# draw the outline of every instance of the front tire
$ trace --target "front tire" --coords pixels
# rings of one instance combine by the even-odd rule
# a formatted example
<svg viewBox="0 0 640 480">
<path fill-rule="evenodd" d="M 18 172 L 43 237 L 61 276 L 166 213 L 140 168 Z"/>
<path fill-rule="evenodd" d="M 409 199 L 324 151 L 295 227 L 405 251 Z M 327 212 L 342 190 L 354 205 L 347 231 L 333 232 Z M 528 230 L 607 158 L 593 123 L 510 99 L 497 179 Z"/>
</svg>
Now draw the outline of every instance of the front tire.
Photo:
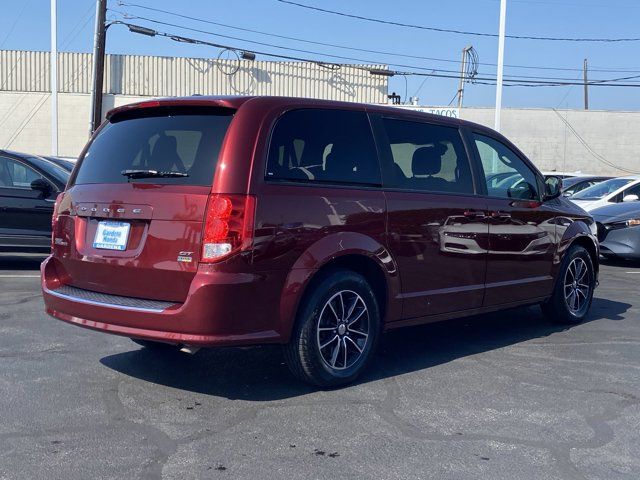
<svg viewBox="0 0 640 480">
<path fill-rule="evenodd" d="M 364 370 L 371 359 L 376 348 L 381 328 L 381 318 L 378 303 L 373 290 L 364 277 L 354 272 L 346 270 L 338 270 L 327 275 L 311 287 L 301 303 L 290 342 L 285 348 L 285 354 L 289 368 L 296 377 L 303 381 L 322 387 L 335 387 L 353 382 Z"/>
<path fill-rule="evenodd" d="M 577 245 L 570 248 L 562 262 L 552 296 L 548 301 L 541 305 L 542 310 L 545 316 L 556 323 L 567 324 L 580 324 L 588 313 L 591 305 L 595 286 L 595 271 L 591 257 L 586 249 Z"/>
</svg>

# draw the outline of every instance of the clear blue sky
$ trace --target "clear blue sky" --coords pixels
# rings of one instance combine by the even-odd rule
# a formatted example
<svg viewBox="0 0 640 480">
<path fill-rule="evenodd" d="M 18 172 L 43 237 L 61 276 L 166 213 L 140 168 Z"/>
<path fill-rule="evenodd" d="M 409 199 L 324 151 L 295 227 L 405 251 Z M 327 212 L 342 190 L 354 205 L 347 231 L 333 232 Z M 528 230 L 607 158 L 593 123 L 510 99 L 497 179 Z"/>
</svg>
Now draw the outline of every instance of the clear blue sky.
<svg viewBox="0 0 640 480">
<path fill-rule="evenodd" d="M 127 6 L 119 6 L 118 0 L 109 0 L 108 18 L 122 18 L 115 10 L 232 36 L 324 53 L 356 57 L 373 62 L 410 64 L 422 68 L 458 70 L 461 49 L 470 43 L 477 50 L 481 63 L 495 64 L 497 57 L 497 39 L 425 31 L 373 23 L 316 12 L 270 0 L 194 0 L 178 2 L 167 0 L 132 0 L 128 1 L 240 27 L 310 40 L 362 48 L 453 60 L 457 63 L 396 57 L 307 44 L 214 26 Z M 507 34 L 564 37 L 640 37 L 640 2 L 636 0 L 508 0 Z M 499 0 L 397 0 L 393 1 L 359 0 L 297 0 L 301 3 L 365 16 L 428 26 L 461 30 L 496 33 L 498 29 Z M 568 43 L 507 39 L 505 62 L 509 64 L 581 69 L 584 58 L 589 58 L 590 68 L 628 70 L 617 72 L 591 72 L 591 79 L 606 79 L 640 74 L 640 43 Z M 49 0 L 2 0 L 0 20 L 0 49 L 49 50 Z M 107 53 L 119 53 L 198 57 L 217 56 L 217 51 L 207 47 L 177 43 L 163 38 L 151 38 L 129 33 L 125 26 L 110 27 L 107 44 Z M 95 0 L 58 0 L 59 32 L 59 49 L 69 51 L 91 52 Z M 505 88 L 503 105 L 507 107 L 559 107 L 582 108 L 582 87 Z M 456 92 L 457 80 L 411 77 L 407 81 L 407 96 L 418 94 L 421 104 L 447 105 Z M 591 87 L 590 104 L 592 109 L 640 110 L 640 88 Z M 492 106 L 495 98 L 495 86 L 467 85 L 465 104 L 471 106 Z M 249 42 L 204 35 L 166 26 L 156 26 L 157 29 L 250 49 L 276 51 L 273 47 L 258 46 Z M 507 68 L 506 74 L 581 79 L 581 71 L 554 71 Z M 390 79 L 390 90 L 405 96 L 404 76 Z M 495 76 L 495 66 L 481 64 L 480 73 Z M 291 54 L 322 59 L 321 55 L 287 52 Z"/>
</svg>

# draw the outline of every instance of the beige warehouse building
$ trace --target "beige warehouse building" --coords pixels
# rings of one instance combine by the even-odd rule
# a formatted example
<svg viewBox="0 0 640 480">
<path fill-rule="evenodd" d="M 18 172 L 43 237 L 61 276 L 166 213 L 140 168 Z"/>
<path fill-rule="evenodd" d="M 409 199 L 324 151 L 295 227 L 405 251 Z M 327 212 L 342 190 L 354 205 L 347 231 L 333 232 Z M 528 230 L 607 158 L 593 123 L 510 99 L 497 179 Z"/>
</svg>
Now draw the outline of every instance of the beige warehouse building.
<svg viewBox="0 0 640 480">
<path fill-rule="evenodd" d="M 113 55 L 106 55 L 103 110 L 151 97 L 202 95 L 272 95 L 295 96 L 368 103 L 387 103 L 388 77 L 369 73 L 368 68 L 387 68 L 383 66 L 345 66 L 337 69 L 312 63 L 297 62 L 219 61 L 214 59 Z M 504 109 L 502 117 L 503 133 L 518 145 L 542 170 L 579 171 L 601 174 L 618 175 L 640 171 L 640 136 L 637 131 L 640 120 L 640 112 L 626 112 L 532 109 Z M 0 50 L 0 148 L 49 155 L 51 142 L 51 123 L 49 73 L 49 52 Z M 92 54 L 67 52 L 58 54 L 59 155 L 72 157 L 78 155 L 88 138 L 92 63 Z M 459 114 L 461 118 L 493 126 L 493 108 L 464 108 Z"/>
</svg>

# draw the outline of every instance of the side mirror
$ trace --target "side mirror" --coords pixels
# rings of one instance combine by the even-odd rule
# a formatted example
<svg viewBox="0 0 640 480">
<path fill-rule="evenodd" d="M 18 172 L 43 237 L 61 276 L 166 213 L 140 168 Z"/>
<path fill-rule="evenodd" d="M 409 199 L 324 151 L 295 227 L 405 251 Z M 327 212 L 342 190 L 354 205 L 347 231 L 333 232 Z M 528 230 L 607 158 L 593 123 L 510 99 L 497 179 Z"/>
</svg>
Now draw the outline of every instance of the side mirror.
<svg viewBox="0 0 640 480">
<path fill-rule="evenodd" d="M 562 193 L 562 178 L 555 176 L 548 176 L 545 180 L 545 191 L 543 196 L 543 200 L 546 201 L 554 199 L 559 197 Z"/>
<path fill-rule="evenodd" d="M 624 196 L 622 201 L 625 202 L 631 202 L 638 201 L 640 198 L 638 195 L 633 194 L 629 194 Z"/>
<path fill-rule="evenodd" d="M 32 181 L 30 185 L 31 189 L 41 192 L 42 196 L 47 196 L 51 193 L 52 189 L 51 185 L 45 180 L 41 178 Z"/>
</svg>

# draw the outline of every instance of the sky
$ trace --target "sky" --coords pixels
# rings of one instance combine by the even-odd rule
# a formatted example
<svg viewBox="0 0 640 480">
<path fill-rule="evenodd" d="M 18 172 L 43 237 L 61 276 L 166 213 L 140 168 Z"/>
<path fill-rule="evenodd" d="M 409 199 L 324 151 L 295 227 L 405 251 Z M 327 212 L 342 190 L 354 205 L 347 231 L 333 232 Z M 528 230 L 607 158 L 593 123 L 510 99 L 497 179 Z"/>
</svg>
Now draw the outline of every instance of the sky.
<svg viewBox="0 0 640 480">
<path fill-rule="evenodd" d="M 330 54 L 358 58 L 362 63 L 407 65 L 389 68 L 404 71 L 438 72 L 447 75 L 458 75 L 462 48 L 472 44 L 479 57 L 479 74 L 487 78 L 495 77 L 498 46 L 497 38 L 439 32 L 382 24 L 329 14 L 271 0 L 109 0 L 108 20 L 121 20 L 124 14 L 144 17 L 243 39 L 236 40 L 133 19 L 128 21 L 164 31 L 239 47 L 330 61 Z M 585 38 L 613 38 L 640 37 L 640 0 L 507 0 L 507 35 Z M 506 38 L 505 51 L 505 75 L 564 79 L 572 82 L 581 80 L 583 60 L 589 59 L 590 81 L 640 75 L 640 42 L 555 42 Z M 499 0 L 342 0 L 295 0 L 299 3 L 362 16 L 430 27 L 496 34 L 499 27 Z M 0 49 L 50 50 L 50 0 L 0 0 Z M 167 38 L 148 37 L 131 33 L 123 25 L 114 25 L 108 29 L 107 53 L 172 56 L 215 57 L 220 52 L 210 47 L 173 42 Z M 61 51 L 91 52 L 93 43 L 95 0 L 58 0 L 58 46 Z M 509 87 L 504 89 L 503 107 L 548 108 L 584 108 L 583 88 L 579 86 L 563 87 Z M 420 105 L 443 106 L 451 102 L 458 88 L 458 79 L 398 75 L 390 79 L 389 89 L 406 98 L 417 95 Z M 591 86 L 589 93 L 590 108 L 594 110 L 640 110 L 640 88 L 602 87 Z M 465 90 L 465 106 L 492 107 L 495 103 L 495 86 L 468 83 Z M 370 53 L 307 43 L 229 28 L 237 27 L 306 40 L 362 49 L 383 51 L 391 54 Z M 142 9 L 132 4 L 147 6 L 228 25 L 223 27 Z M 256 44 L 251 41 L 315 52 L 311 53 L 288 51 Z M 515 66 L 532 66 L 570 70 L 552 70 L 521 68 Z M 398 55 L 425 57 L 438 60 L 402 57 Z"/>
</svg>

